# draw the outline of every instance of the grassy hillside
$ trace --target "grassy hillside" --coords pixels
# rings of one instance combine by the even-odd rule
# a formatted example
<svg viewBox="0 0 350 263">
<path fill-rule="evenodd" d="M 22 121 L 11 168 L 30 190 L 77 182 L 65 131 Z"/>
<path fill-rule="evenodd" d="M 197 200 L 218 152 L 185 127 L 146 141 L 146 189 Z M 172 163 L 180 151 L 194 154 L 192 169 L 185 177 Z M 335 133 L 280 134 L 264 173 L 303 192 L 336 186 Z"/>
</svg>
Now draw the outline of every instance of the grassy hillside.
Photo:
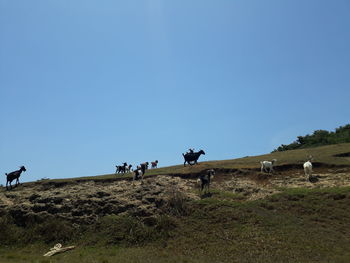
<svg viewBox="0 0 350 263">
<path fill-rule="evenodd" d="M 251 169 L 260 169 L 260 161 L 267 160 L 277 159 L 277 166 L 291 164 L 300 165 L 300 168 L 310 155 L 312 155 L 314 162 L 321 163 L 328 165 L 343 166 L 350 166 L 350 143 L 346 143 L 342 144 L 330 145 L 312 148 L 293 150 L 262 155 L 228 160 L 200 162 L 199 158 L 199 165 L 189 166 L 184 167 L 183 165 L 179 165 L 148 170 L 145 175 L 153 175 L 186 174 L 196 173 L 206 169 L 212 168 L 233 169 L 242 169 L 246 168 Z M 123 178 L 131 178 L 131 174 L 125 175 L 105 174 L 107 175 L 100 175 L 92 177 L 84 177 L 69 179 L 63 179 L 58 181 L 75 180 L 91 180 Z"/>
<path fill-rule="evenodd" d="M 265 200 L 241 203 L 237 196 L 215 191 L 212 197 L 188 204 L 181 214 L 176 216 L 169 214 L 151 227 L 137 223 L 134 219 L 115 217 L 103 218 L 97 226 L 91 226 L 81 235 L 75 234 L 65 240 L 64 245 L 78 245 L 75 250 L 47 259 L 41 257 L 55 242 L 51 241 L 46 243 L 39 241 L 26 245 L 4 246 L 0 246 L 0 262 L 92 262 L 237 262 L 274 262 L 345 262 L 350 262 L 350 234 L 348 230 L 350 226 L 350 188 L 338 188 L 336 189 L 312 190 L 300 189 L 286 190 L 284 193 L 272 196 Z M 63 233 L 67 228 L 61 225 L 60 228 Z"/>
<path fill-rule="evenodd" d="M 350 144 L 339 144 L 306 149 L 295 150 L 229 160 L 202 162 L 198 165 L 185 167 L 181 165 L 156 169 L 146 171 L 150 181 L 138 188 L 130 182 L 118 181 L 132 176 L 110 174 L 93 177 L 40 181 L 16 188 L 13 192 L 1 192 L 8 204 L 24 196 L 24 189 L 29 198 L 24 200 L 30 208 L 30 199 L 41 201 L 32 206 L 39 211 L 32 214 L 32 221 L 19 224 L 14 220 L 20 213 L 20 209 L 25 210 L 24 204 L 20 203 L 11 213 L 6 213 L 6 203 L 0 204 L 0 262 L 88 262 L 194 262 L 265 262 L 306 262 L 350 262 L 350 185 L 349 180 L 337 180 L 337 187 L 321 188 L 321 183 L 313 184 L 306 182 L 302 175 L 302 164 L 309 155 L 313 156 L 321 175 L 323 165 L 325 173 L 321 179 L 349 177 L 350 154 Z M 227 175 L 221 177 L 221 180 L 233 180 L 231 169 L 247 169 L 247 178 L 243 172 L 234 180 L 248 180 L 249 175 L 259 169 L 259 160 L 278 159 L 277 173 L 269 179 L 294 180 L 299 184 L 298 188 L 289 188 L 278 186 L 279 193 L 269 195 L 262 199 L 249 201 L 244 196 L 245 192 L 235 192 L 213 187 L 212 194 L 189 200 L 173 184 L 168 199 L 163 200 L 161 212 L 157 216 L 139 215 L 132 215 L 127 212 L 102 216 L 94 223 L 82 224 L 57 218 L 40 216 L 46 206 L 54 207 L 50 200 L 60 202 L 58 194 L 68 193 L 63 199 L 72 199 L 77 198 L 61 186 L 68 182 L 71 189 L 80 195 L 81 183 L 88 181 L 90 189 L 84 189 L 92 194 L 91 200 L 76 204 L 82 207 L 93 201 L 101 204 L 101 209 L 108 207 L 108 200 L 122 200 L 118 195 L 124 190 L 119 186 L 106 197 L 106 191 L 117 181 L 126 187 L 133 187 L 135 191 L 127 198 L 148 198 L 152 203 L 153 197 L 149 195 L 149 188 L 156 188 L 157 181 L 151 181 L 158 175 L 182 174 L 184 179 L 174 177 L 183 182 L 189 174 L 194 174 L 208 168 L 227 169 Z M 77 249 L 49 258 L 41 256 L 59 241 L 65 246 L 76 245 Z M 39 188 L 46 191 L 52 187 L 52 197 L 45 196 L 37 197 Z M 282 168 L 294 170 L 288 176 L 280 175 Z M 197 190 L 189 188 L 193 195 L 199 196 Z M 62 202 L 54 209 L 64 209 Z M 341 173 L 332 172 L 337 170 L 342 170 Z M 93 194 L 98 191 L 99 197 Z"/>
</svg>

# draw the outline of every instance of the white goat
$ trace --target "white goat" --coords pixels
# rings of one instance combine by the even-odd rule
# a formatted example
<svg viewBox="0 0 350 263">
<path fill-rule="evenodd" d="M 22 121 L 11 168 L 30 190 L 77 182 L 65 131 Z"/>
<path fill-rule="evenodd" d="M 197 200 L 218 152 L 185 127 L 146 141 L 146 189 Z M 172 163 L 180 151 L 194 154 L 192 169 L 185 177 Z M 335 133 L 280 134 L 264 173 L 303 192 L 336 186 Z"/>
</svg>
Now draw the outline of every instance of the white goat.
<svg viewBox="0 0 350 263">
<path fill-rule="evenodd" d="M 125 172 L 127 173 L 132 172 L 132 165 L 131 164 L 125 167 Z"/>
<path fill-rule="evenodd" d="M 309 160 L 303 164 L 303 166 L 306 178 L 309 179 L 310 179 L 310 178 L 312 174 L 312 164 L 310 160 Z"/>
<path fill-rule="evenodd" d="M 310 154 L 307 160 L 303 165 L 304 171 L 306 178 L 310 180 L 310 179 L 312 175 L 312 165 L 311 161 L 313 160 L 313 156 L 311 155 Z"/>
<path fill-rule="evenodd" d="M 267 173 L 273 172 L 273 169 L 274 163 L 278 160 L 274 159 L 271 161 L 262 161 L 260 162 L 261 166 L 261 172 L 269 172 Z"/>
</svg>

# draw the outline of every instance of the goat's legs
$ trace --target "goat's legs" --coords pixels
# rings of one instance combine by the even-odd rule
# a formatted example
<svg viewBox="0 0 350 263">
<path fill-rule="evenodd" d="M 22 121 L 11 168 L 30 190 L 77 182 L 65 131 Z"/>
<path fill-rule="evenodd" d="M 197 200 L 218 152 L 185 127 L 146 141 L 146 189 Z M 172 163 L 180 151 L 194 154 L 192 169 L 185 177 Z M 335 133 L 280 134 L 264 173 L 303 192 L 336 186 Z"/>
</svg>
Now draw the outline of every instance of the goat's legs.
<svg viewBox="0 0 350 263">
<path fill-rule="evenodd" d="M 199 194 L 201 197 L 205 186 L 205 185 L 202 180 L 201 183 L 201 184 L 199 188 Z"/>
<path fill-rule="evenodd" d="M 304 172 L 306 173 L 305 174 L 306 180 L 310 180 L 311 174 L 312 173 L 308 170 Z"/>
</svg>

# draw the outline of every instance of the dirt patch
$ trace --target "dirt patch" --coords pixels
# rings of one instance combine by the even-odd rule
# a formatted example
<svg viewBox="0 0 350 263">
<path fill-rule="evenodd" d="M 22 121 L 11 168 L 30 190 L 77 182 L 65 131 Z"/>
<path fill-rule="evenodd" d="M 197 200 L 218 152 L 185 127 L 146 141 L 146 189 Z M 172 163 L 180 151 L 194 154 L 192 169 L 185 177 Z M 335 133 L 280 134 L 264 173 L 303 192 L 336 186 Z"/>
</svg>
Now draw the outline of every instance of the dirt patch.
<svg viewBox="0 0 350 263">
<path fill-rule="evenodd" d="M 324 172 L 313 172 L 313 178 L 318 178 L 311 183 L 305 176 L 303 171 L 297 171 L 293 170 L 283 173 L 265 174 L 253 171 L 249 174 L 244 176 L 240 176 L 236 174 L 231 174 L 231 178 L 227 180 L 215 180 L 213 183 L 213 187 L 219 189 L 239 194 L 246 200 L 254 200 L 266 198 L 268 196 L 278 193 L 285 188 L 318 188 L 341 187 L 350 187 L 350 174 L 347 168 L 337 169 Z"/>
</svg>

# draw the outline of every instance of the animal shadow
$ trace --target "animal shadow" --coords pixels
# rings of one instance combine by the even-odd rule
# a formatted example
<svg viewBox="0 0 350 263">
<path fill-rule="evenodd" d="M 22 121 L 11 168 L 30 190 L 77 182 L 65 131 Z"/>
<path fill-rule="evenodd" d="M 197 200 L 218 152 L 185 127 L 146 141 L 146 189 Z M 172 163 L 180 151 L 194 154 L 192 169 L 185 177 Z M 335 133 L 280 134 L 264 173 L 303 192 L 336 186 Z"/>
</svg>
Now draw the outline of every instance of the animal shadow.
<svg viewBox="0 0 350 263">
<path fill-rule="evenodd" d="M 311 183 L 315 183 L 319 181 L 319 177 L 317 176 L 311 176 L 310 175 L 309 180 Z"/>
<path fill-rule="evenodd" d="M 208 198 L 212 197 L 212 193 L 208 192 L 210 193 L 205 193 L 201 195 L 201 199 Z"/>
</svg>

